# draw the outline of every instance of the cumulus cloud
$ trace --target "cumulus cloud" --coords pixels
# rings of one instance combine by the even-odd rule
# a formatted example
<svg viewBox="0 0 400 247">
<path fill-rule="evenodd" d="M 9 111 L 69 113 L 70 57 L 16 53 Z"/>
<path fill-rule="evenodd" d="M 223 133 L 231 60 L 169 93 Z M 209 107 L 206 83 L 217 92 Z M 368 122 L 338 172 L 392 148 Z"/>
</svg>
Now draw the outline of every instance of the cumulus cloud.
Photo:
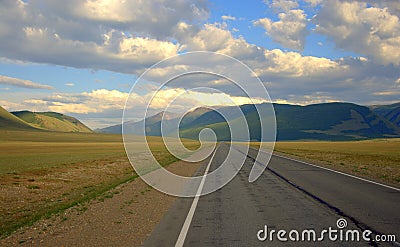
<svg viewBox="0 0 400 247">
<path fill-rule="evenodd" d="M 179 106 L 184 106 L 184 109 L 192 108 L 204 105 L 211 106 L 224 106 L 239 105 L 253 103 L 262 103 L 266 101 L 260 98 L 251 98 L 240 96 L 233 96 L 223 92 L 204 92 L 193 90 L 186 90 L 182 88 L 172 88 L 168 89 L 161 90 L 155 95 L 150 106 L 155 109 L 164 109 L 172 102 L 175 111 L 179 111 Z"/>
<path fill-rule="evenodd" d="M 298 99 L 302 104 L 308 100 L 302 96 L 307 95 L 318 97 L 313 92 L 318 91 L 325 94 L 324 98 L 319 100 L 338 100 L 353 101 L 356 96 L 359 103 L 372 101 L 377 98 L 372 93 L 383 88 L 392 88 L 396 79 L 400 77 L 400 71 L 398 67 L 381 65 L 372 59 L 367 59 L 363 57 L 333 59 L 311 56 L 305 56 L 298 52 L 283 51 L 279 49 L 271 50 L 248 43 L 243 37 L 234 37 L 224 24 L 205 24 L 203 28 L 199 29 L 188 24 L 181 24 L 182 30 L 189 34 L 185 38 L 186 50 L 211 50 L 232 56 L 242 61 L 254 70 L 267 87 L 272 98 L 283 95 L 294 102 Z M 177 84 L 181 87 L 189 86 L 216 86 L 232 93 L 232 84 L 217 83 L 213 80 L 204 79 L 199 82 L 194 81 Z M 163 76 L 168 77 L 170 71 L 185 71 L 185 67 L 175 65 L 157 70 L 154 76 Z M 384 96 L 381 101 L 390 102 L 396 99 Z M 213 63 L 209 60 L 207 66 Z M 355 92 L 360 93 L 355 96 Z M 308 98 L 310 102 L 315 102 Z M 400 90 L 394 88 L 391 90 Z"/>
<path fill-rule="evenodd" d="M 130 37 L 122 32 L 116 31 L 112 31 L 103 35 L 103 41 L 99 44 L 92 42 L 87 42 L 61 39 L 58 35 L 46 28 L 40 28 L 26 27 L 23 29 L 24 35 L 24 39 L 26 43 L 17 49 L 6 49 L 3 54 L 17 59 L 24 60 L 62 65 L 79 68 L 104 69 L 119 72 L 132 73 L 139 69 L 145 68 L 162 59 L 176 54 L 180 48 L 180 46 L 169 41 L 162 41 L 150 38 L 134 37 Z"/>
<path fill-rule="evenodd" d="M 303 10 L 297 9 L 289 10 L 285 13 L 281 13 L 278 15 L 279 21 L 274 22 L 268 18 L 263 18 L 258 20 L 254 22 L 254 25 L 261 26 L 266 30 L 266 34 L 272 38 L 276 42 L 286 47 L 296 50 L 302 50 L 304 47 L 305 39 L 308 33 L 306 26 L 307 26 L 307 20 Z"/>
<path fill-rule="evenodd" d="M 9 85 L 19 87 L 33 89 L 43 89 L 51 90 L 55 89 L 52 86 L 38 83 L 27 80 L 0 75 L 0 84 L 7 85 Z"/>
<path fill-rule="evenodd" d="M 205 24 L 203 28 L 199 30 L 195 27 L 191 26 L 184 27 L 180 29 L 181 33 L 187 31 L 185 30 L 190 30 L 188 35 L 182 38 L 185 44 L 185 47 L 191 50 L 196 50 L 217 51 L 222 48 L 227 46 L 233 39 L 231 32 L 227 30 L 225 24 L 214 23 L 216 24 Z"/>
<path fill-rule="evenodd" d="M 232 56 L 247 63 L 260 76 L 266 75 L 270 76 L 273 75 L 283 77 L 305 77 L 325 74 L 330 71 L 337 73 L 339 69 L 342 70 L 347 68 L 340 66 L 338 62 L 327 58 L 310 56 L 304 56 L 297 52 L 289 52 L 278 49 L 270 50 L 254 45 L 248 43 L 243 37 L 235 38 L 230 31 L 226 29 L 226 26 L 218 24 L 205 24 L 203 29 L 201 29 L 197 32 L 192 32 L 191 36 L 185 37 L 186 48 L 196 50 L 215 51 Z M 185 30 L 190 30 L 191 26 L 187 26 Z M 165 69 L 161 75 L 167 75 Z M 175 65 L 172 69 L 178 69 Z"/>
<path fill-rule="evenodd" d="M 328 0 L 323 2 L 321 10 L 314 19 L 316 26 L 316 31 L 327 36 L 340 48 L 353 51 L 358 53 L 367 55 L 382 64 L 392 64 L 400 65 L 400 22 L 399 17 L 386 7 L 379 7 L 373 6 L 361 1 L 352 1 Z M 382 1 L 379 5 L 385 5 L 386 1 Z"/>
<path fill-rule="evenodd" d="M 257 75 L 263 77 L 274 76 L 295 78 L 302 77 L 306 77 L 311 78 L 316 76 L 321 77 L 325 75 L 336 73 L 340 71 L 343 73 L 349 67 L 341 65 L 336 61 L 331 60 L 326 58 L 321 58 L 310 56 L 303 56 L 299 53 L 295 52 L 284 52 L 279 49 L 265 51 L 265 57 L 267 66 L 256 68 L 255 71 Z"/>
<path fill-rule="evenodd" d="M 208 16 L 207 2 L 203 0 L 175 1 L 176 0 L 138 1 L 106 0 L 93 0 L 83 1 L 73 0 L 65 2 L 55 1 L 31 1 L 27 2 L 11 0 L 0 1 L 0 34 L 2 41 L 0 45 L 0 54 L 9 59 L 33 62 L 55 64 L 80 68 L 103 69 L 126 73 L 134 73 L 134 71 L 148 67 L 161 59 L 174 55 L 179 51 L 179 46 L 173 40 L 175 26 L 182 21 L 193 23 L 203 20 Z"/>
</svg>

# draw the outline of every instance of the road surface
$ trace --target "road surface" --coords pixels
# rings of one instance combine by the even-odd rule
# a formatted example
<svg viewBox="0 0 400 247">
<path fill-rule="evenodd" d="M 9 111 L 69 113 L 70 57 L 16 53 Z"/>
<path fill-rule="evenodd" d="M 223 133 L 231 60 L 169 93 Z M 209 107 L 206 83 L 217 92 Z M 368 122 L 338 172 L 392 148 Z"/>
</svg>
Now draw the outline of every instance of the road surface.
<svg viewBox="0 0 400 247">
<path fill-rule="evenodd" d="M 197 202 L 192 198 L 179 198 L 163 218 L 146 241 L 144 246 L 316 246 L 383 246 L 398 246 L 400 235 L 400 190 L 384 186 L 335 172 L 305 163 L 274 155 L 266 171 L 253 183 L 248 182 L 249 173 L 254 163 L 254 158 L 257 154 L 257 150 L 250 150 L 246 160 L 241 170 L 235 178 L 223 188 L 211 194 L 199 197 Z M 324 230 L 333 229 L 339 230 L 337 223 L 338 219 L 344 219 L 347 223 L 347 227 L 341 228 L 346 235 L 345 230 L 357 230 L 360 234 L 360 242 L 342 240 L 331 241 L 326 232 L 321 242 L 309 242 L 306 230 L 314 230 L 319 238 Z M 212 160 L 206 160 L 203 166 L 198 170 L 197 175 L 202 175 L 210 162 L 210 173 L 224 161 L 229 149 L 228 143 L 219 145 Z M 372 241 L 378 235 L 396 235 L 397 242 L 384 243 Z M 289 241 L 280 241 L 276 235 L 279 230 L 285 230 L 287 234 L 281 237 Z M 366 230 L 372 231 L 371 235 L 366 235 L 371 241 L 362 240 L 362 233 Z M 299 233 L 299 241 L 291 241 L 288 235 L 292 231 L 291 239 L 296 239 L 295 231 Z M 235 151 L 241 153 L 240 147 L 233 147 Z M 305 241 L 301 241 L 303 233 Z"/>
</svg>

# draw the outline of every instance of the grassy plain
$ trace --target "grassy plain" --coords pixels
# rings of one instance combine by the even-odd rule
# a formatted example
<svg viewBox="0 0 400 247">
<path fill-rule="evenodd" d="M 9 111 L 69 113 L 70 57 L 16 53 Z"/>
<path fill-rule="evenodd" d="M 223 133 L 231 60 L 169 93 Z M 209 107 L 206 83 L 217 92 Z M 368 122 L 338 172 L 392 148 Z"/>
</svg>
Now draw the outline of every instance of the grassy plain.
<svg viewBox="0 0 400 247">
<path fill-rule="evenodd" d="M 127 159 L 123 145 L 121 135 L 82 133 L 68 133 L 37 131 L 22 131 L 2 130 L 0 134 L 0 237 L 5 237 L 17 228 L 53 214 L 75 205 L 80 204 L 101 194 L 122 183 L 132 180 L 137 177 Z M 149 138 L 151 148 L 159 162 L 165 166 L 178 160 L 168 153 L 160 138 L 156 137 Z M 137 143 L 138 161 L 145 162 L 140 155 L 142 151 L 141 145 Z M 196 148 L 199 143 L 192 141 L 187 141 L 185 146 Z"/>
<path fill-rule="evenodd" d="M 339 142 L 322 142 L 318 141 L 312 142 L 277 142 L 275 146 L 275 151 L 295 156 L 295 158 L 316 163 L 323 166 L 373 180 L 400 187 L 400 139 L 376 139 L 374 140 Z"/>
</svg>

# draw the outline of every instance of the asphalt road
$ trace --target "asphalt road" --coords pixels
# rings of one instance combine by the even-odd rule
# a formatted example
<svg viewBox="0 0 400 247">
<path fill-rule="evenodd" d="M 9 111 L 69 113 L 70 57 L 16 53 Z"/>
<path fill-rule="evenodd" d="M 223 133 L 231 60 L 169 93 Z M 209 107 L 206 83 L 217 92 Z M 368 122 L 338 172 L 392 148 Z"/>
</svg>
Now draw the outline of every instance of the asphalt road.
<svg viewBox="0 0 400 247">
<path fill-rule="evenodd" d="M 224 187 L 213 193 L 198 198 L 197 205 L 192 198 L 179 198 L 145 242 L 144 246 L 327 246 L 392 246 L 397 244 L 362 240 L 362 231 L 369 230 L 373 233 L 367 237 L 374 239 L 378 234 L 390 235 L 395 234 L 398 243 L 400 236 L 400 191 L 351 177 L 297 161 L 274 155 L 266 171 L 254 183 L 249 183 L 248 179 L 257 151 L 252 149 L 247 155 L 246 161 L 236 177 Z M 303 233 L 306 241 L 308 237 L 304 230 L 315 230 L 317 241 L 323 231 L 328 229 L 339 230 L 336 221 L 341 218 L 346 219 L 347 227 L 343 228 L 343 241 L 340 241 L 340 233 L 336 241 L 330 241 L 328 233 L 324 233 L 324 240 L 315 242 L 301 241 Z M 220 144 L 210 164 L 209 173 L 217 168 L 224 160 L 230 147 L 226 144 Z M 345 241 L 346 230 L 357 230 L 360 234 L 360 241 Z M 283 237 L 289 241 L 280 241 L 275 233 L 283 229 L 287 232 Z M 206 160 L 196 175 L 203 175 L 210 160 Z M 299 233 L 299 241 L 291 241 L 290 238 L 295 239 L 296 235 L 293 230 Z M 240 147 L 234 147 L 235 151 L 242 155 L 246 155 L 240 152 Z M 193 218 L 188 217 L 190 210 L 194 211 Z M 267 237 L 263 242 L 258 238 L 257 233 L 260 238 Z M 206 179 L 205 183 L 213 183 Z M 291 238 L 288 234 L 292 231 Z M 187 226 L 187 232 L 183 230 Z"/>
</svg>

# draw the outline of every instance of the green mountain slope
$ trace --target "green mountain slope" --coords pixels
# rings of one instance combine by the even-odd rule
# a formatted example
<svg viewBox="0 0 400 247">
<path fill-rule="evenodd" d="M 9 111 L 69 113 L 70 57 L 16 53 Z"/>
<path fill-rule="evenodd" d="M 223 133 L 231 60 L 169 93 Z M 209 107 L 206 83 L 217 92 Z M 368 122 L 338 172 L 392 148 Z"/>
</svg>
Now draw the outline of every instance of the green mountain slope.
<svg viewBox="0 0 400 247">
<path fill-rule="evenodd" d="M 6 110 L 0 106 L 0 129 L 3 130 L 35 130 L 35 128 L 30 125 L 19 118 L 10 113 Z"/>
<path fill-rule="evenodd" d="M 329 140 L 356 139 L 390 137 L 395 136 L 400 134 L 399 129 L 393 124 L 373 112 L 367 107 L 349 103 L 328 103 L 326 104 L 318 104 L 306 106 L 299 106 L 275 105 L 275 109 L 277 118 L 278 132 L 278 139 L 283 139 L 287 140 L 296 139 L 322 139 Z"/>
<path fill-rule="evenodd" d="M 396 104 L 386 105 L 382 105 L 372 106 L 370 107 L 374 112 L 390 121 L 391 122 L 400 127 L 400 103 L 394 103 Z"/>
<path fill-rule="evenodd" d="M 394 137 L 400 135 L 400 129 L 392 123 L 376 114 L 366 107 L 348 103 L 328 103 L 305 106 L 274 104 L 277 124 L 277 140 L 291 140 L 308 139 L 331 140 L 344 140 L 373 138 Z M 213 129 L 220 140 L 230 140 L 229 129 L 227 124 L 217 112 L 208 112 L 192 122 L 192 126 L 188 125 L 184 126 L 181 130 L 181 137 L 196 139 L 202 127 L 207 127 Z M 260 140 L 260 126 L 258 116 L 253 105 L 243 105 L 241 108 L 245 115 L 250 129 L 250 136 L 251 140 Z M 237 120 L 232 120 L 230 124 L 235 124 Z M 259 105 L 261 109 L 267 105 Z"/>
<path fill-rule="evenodd" d="M 89 133 L 93 132 L 92 130 L 75 118 L 63 114 L 52 112 L 39 112 L 21 111 L 16 112 L 12 112 L 12 114 L 19 118 L 28 123 L 32 126 L 39 129 L 54 131 L 65 132 L 74 132 Z"/>
</svg>

